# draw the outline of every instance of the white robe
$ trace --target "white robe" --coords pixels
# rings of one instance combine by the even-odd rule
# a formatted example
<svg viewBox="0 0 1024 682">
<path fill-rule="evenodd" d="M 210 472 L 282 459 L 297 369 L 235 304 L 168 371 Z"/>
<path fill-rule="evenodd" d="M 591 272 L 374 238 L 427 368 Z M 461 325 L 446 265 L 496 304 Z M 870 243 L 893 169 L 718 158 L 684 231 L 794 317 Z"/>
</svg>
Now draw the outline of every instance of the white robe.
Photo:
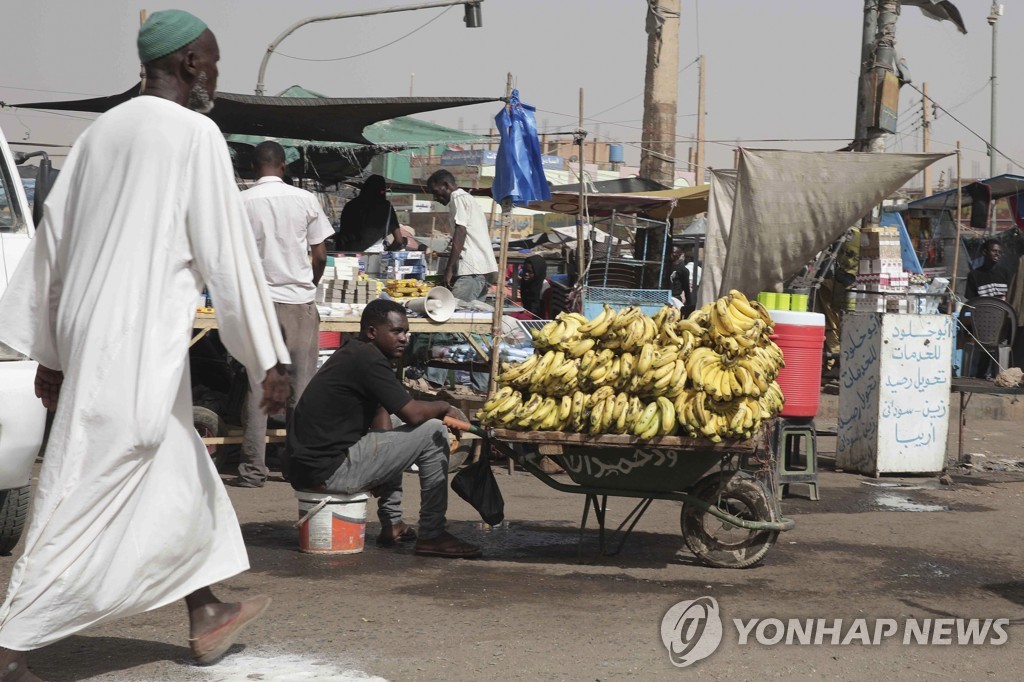
<svg viewBox="0 0 1024 682">
<path fill-rule="evenodd" d="M 205 281 L 212 295 L 224 345 L 251 372 L 260 376 L 278 362 L 288 362 L 255 244 L 234 180 L 227 147 L 217 127 L 207 118 L 167 100 L 144 95 L 119 106 L 97 119 L 76 143 L 50 195 L 39 230 L 0 303 L 0 340 L 48 367 L 63 370 L 65 376 L 33 503 L 22 556 L 14 568 L 6 601 L 0 609 L 0 646 L 17 650 L 37 649 L 94 624 L 160 607 L 249 568 L 238 522 L 216 470 L 193 427 L 187 352 L 197 298 Z"/>
</svg>

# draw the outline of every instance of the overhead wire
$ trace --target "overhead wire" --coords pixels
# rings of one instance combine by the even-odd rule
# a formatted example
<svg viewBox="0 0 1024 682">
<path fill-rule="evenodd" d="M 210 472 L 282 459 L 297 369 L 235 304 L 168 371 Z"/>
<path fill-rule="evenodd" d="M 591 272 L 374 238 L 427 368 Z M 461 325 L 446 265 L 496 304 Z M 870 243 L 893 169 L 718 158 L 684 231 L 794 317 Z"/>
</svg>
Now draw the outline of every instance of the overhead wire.
<svg viewBox="0 0 1024 682">
<path fill-rule="evenodd" d="M 409 32 L 391 41 L 370 50 L 342 57 L 328 58 L 308 58 L 289 55 L 275 50 L 275 54 L 287 58 L 295 60 L 311 62 L 330 62 L 347 60 L 367 55 L 384 49 L 393 45 L 418 32 L 437 20 L 453 8 L 455 4 L 446 8 L 441 12 L 423 24 Z"/>
</svg>

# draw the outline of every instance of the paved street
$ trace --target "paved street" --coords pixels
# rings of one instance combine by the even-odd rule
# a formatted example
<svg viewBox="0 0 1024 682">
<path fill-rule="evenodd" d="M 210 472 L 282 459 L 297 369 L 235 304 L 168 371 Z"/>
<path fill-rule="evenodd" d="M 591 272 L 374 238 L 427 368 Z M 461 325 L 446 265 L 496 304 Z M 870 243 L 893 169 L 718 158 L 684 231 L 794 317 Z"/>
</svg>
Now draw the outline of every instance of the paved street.
<svg viewBox="0 0 1024 682">
<path fill-rule="evenodd" d="M 293 528 L 297 505 L 287 484 L 276 482 L 261 490 L 229 489 L 242 521 L 253 569 L 221 586 L 220 595 L 231 599 L 265 591 L 276 599 L 267 615 L 243 635 L 244 644 L 217 666 L 199 669 L 188 662 L 185 609 L 178 605 L 93 629 L 37 653 L 32 660 L 40 674 L 51 680 L 339 680 L 377 676 L 392 680 L 482 679 L 547 680 L 674 679 L 695 673 L 722 680 L 819 677 L 851 679 L 1016 679 L 1024 658 L 1019 642 L 1024 613 L 1024 572 L 1021 568 L 1020 530 L 1024 517 L 1024 470 L 1010 465 L 1005 470 L 954 476 L 954 486 L 940 485 L 934 477 L 871 479 L 830 470 L 821 473 L 822 501 L 788 498 L 782 509 L 797 522 L 796 529 L 782 535 L 762 566 L 743 571 L 699 567 L 681 544 L 678 503 L 655 502 L 620 556 L 593 559 L 594 543 L 586 545 L 587 562 L 578 564 L 576 541 L 582 498 L 552 491 L 528 474 L 497 475 L 505 496 L 508 527 L 484 532 L 470 507 L 452 497 L 452 531 L 485 547 L 483 560 L 451 561 L 413 556 L 411 549 L 385 550 L 369 545 L 363 554 L 327 558 L 299 554 Z M 1008 643 L 1001 646 L 903 646 L 898 635 L 879 646 L 825 644 L 817 646 L 741 644 L 732 619 L 846 619 L 1009 618 Z M 706 595 L 717 599 L 725 625 L 719 650 L 685 670 L 672 667 L 660 636 L 661 618 L 673 604 Z M 1019 430 L 1003 422 L 973 421 L 969 451 L 990 453 L 990 459 L 1024 459 Z M 408 475 L 407 509 L 417 505 L 415 477 Z M 0 558 L 0 578 L 5 580 L 14 559 Z M 619 500 L 610 513 L 616 523 L 628 508 Z M 833 448 L 831 439 L 821 439 L 822 451 Z M 367 537 L 376 535 L 377 523 L 369 524 Z"/>
</svg>

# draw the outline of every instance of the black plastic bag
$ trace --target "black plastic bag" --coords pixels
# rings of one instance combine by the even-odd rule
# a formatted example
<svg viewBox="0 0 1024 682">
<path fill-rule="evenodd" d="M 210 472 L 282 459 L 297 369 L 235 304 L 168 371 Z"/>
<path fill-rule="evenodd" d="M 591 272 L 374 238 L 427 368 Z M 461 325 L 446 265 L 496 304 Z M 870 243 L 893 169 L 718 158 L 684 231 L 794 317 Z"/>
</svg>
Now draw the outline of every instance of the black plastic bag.
<svg viewBox="0 0 1024 682">
<path fill-rule="evenodd" d="M 483 521 L 492 526 L 500 524 L 504 519 L 504 501 L 497 482 L 491 469 L 489 456 L 481 455 L 479 459 L 456 473 L 451 482 L 452 490 L 479 512 Z"/>
</svg>

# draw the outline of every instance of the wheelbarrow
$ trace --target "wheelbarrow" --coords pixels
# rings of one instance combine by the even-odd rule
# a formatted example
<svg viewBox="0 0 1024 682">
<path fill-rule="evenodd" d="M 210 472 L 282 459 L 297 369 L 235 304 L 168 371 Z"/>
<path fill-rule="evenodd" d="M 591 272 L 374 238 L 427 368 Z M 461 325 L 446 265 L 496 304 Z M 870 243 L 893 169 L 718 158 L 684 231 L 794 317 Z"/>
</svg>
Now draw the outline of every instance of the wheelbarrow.
<svg viewBox="0 0 1024 682">
<path fill-rule="evenodd" d="M 597 521 L 600 553 L 609 556 L 617 554 L 654 500 L 675 500 L 683 503 L 680 520 L 682 535 L 687 547 L 706 565 L 725 568 L 746 568 L 759 563 L 773 546 L 780 532 L 794 528 L 794 521 L 784 517 L 774 494 L 774 457 L 768 445 L 768 426 L 752 439 L 714 443 L 708 440 L 669 436 L 647 439 L 624 435 L 593 435 L 555 432 L 529 432 L 473 427 L 468 429 L 555 490 L 586 496 L 580 530 L 580 553 L 591 508 Z M 610 549 L 605 522 L 609 496 L 640 500 L 613 533 L 618 535 L 617 547 Z M 539 462 L 544 454 L 553 458 L 566 472 L 571 483 L 557 480 L 542 470 Z"/>
</svg>

